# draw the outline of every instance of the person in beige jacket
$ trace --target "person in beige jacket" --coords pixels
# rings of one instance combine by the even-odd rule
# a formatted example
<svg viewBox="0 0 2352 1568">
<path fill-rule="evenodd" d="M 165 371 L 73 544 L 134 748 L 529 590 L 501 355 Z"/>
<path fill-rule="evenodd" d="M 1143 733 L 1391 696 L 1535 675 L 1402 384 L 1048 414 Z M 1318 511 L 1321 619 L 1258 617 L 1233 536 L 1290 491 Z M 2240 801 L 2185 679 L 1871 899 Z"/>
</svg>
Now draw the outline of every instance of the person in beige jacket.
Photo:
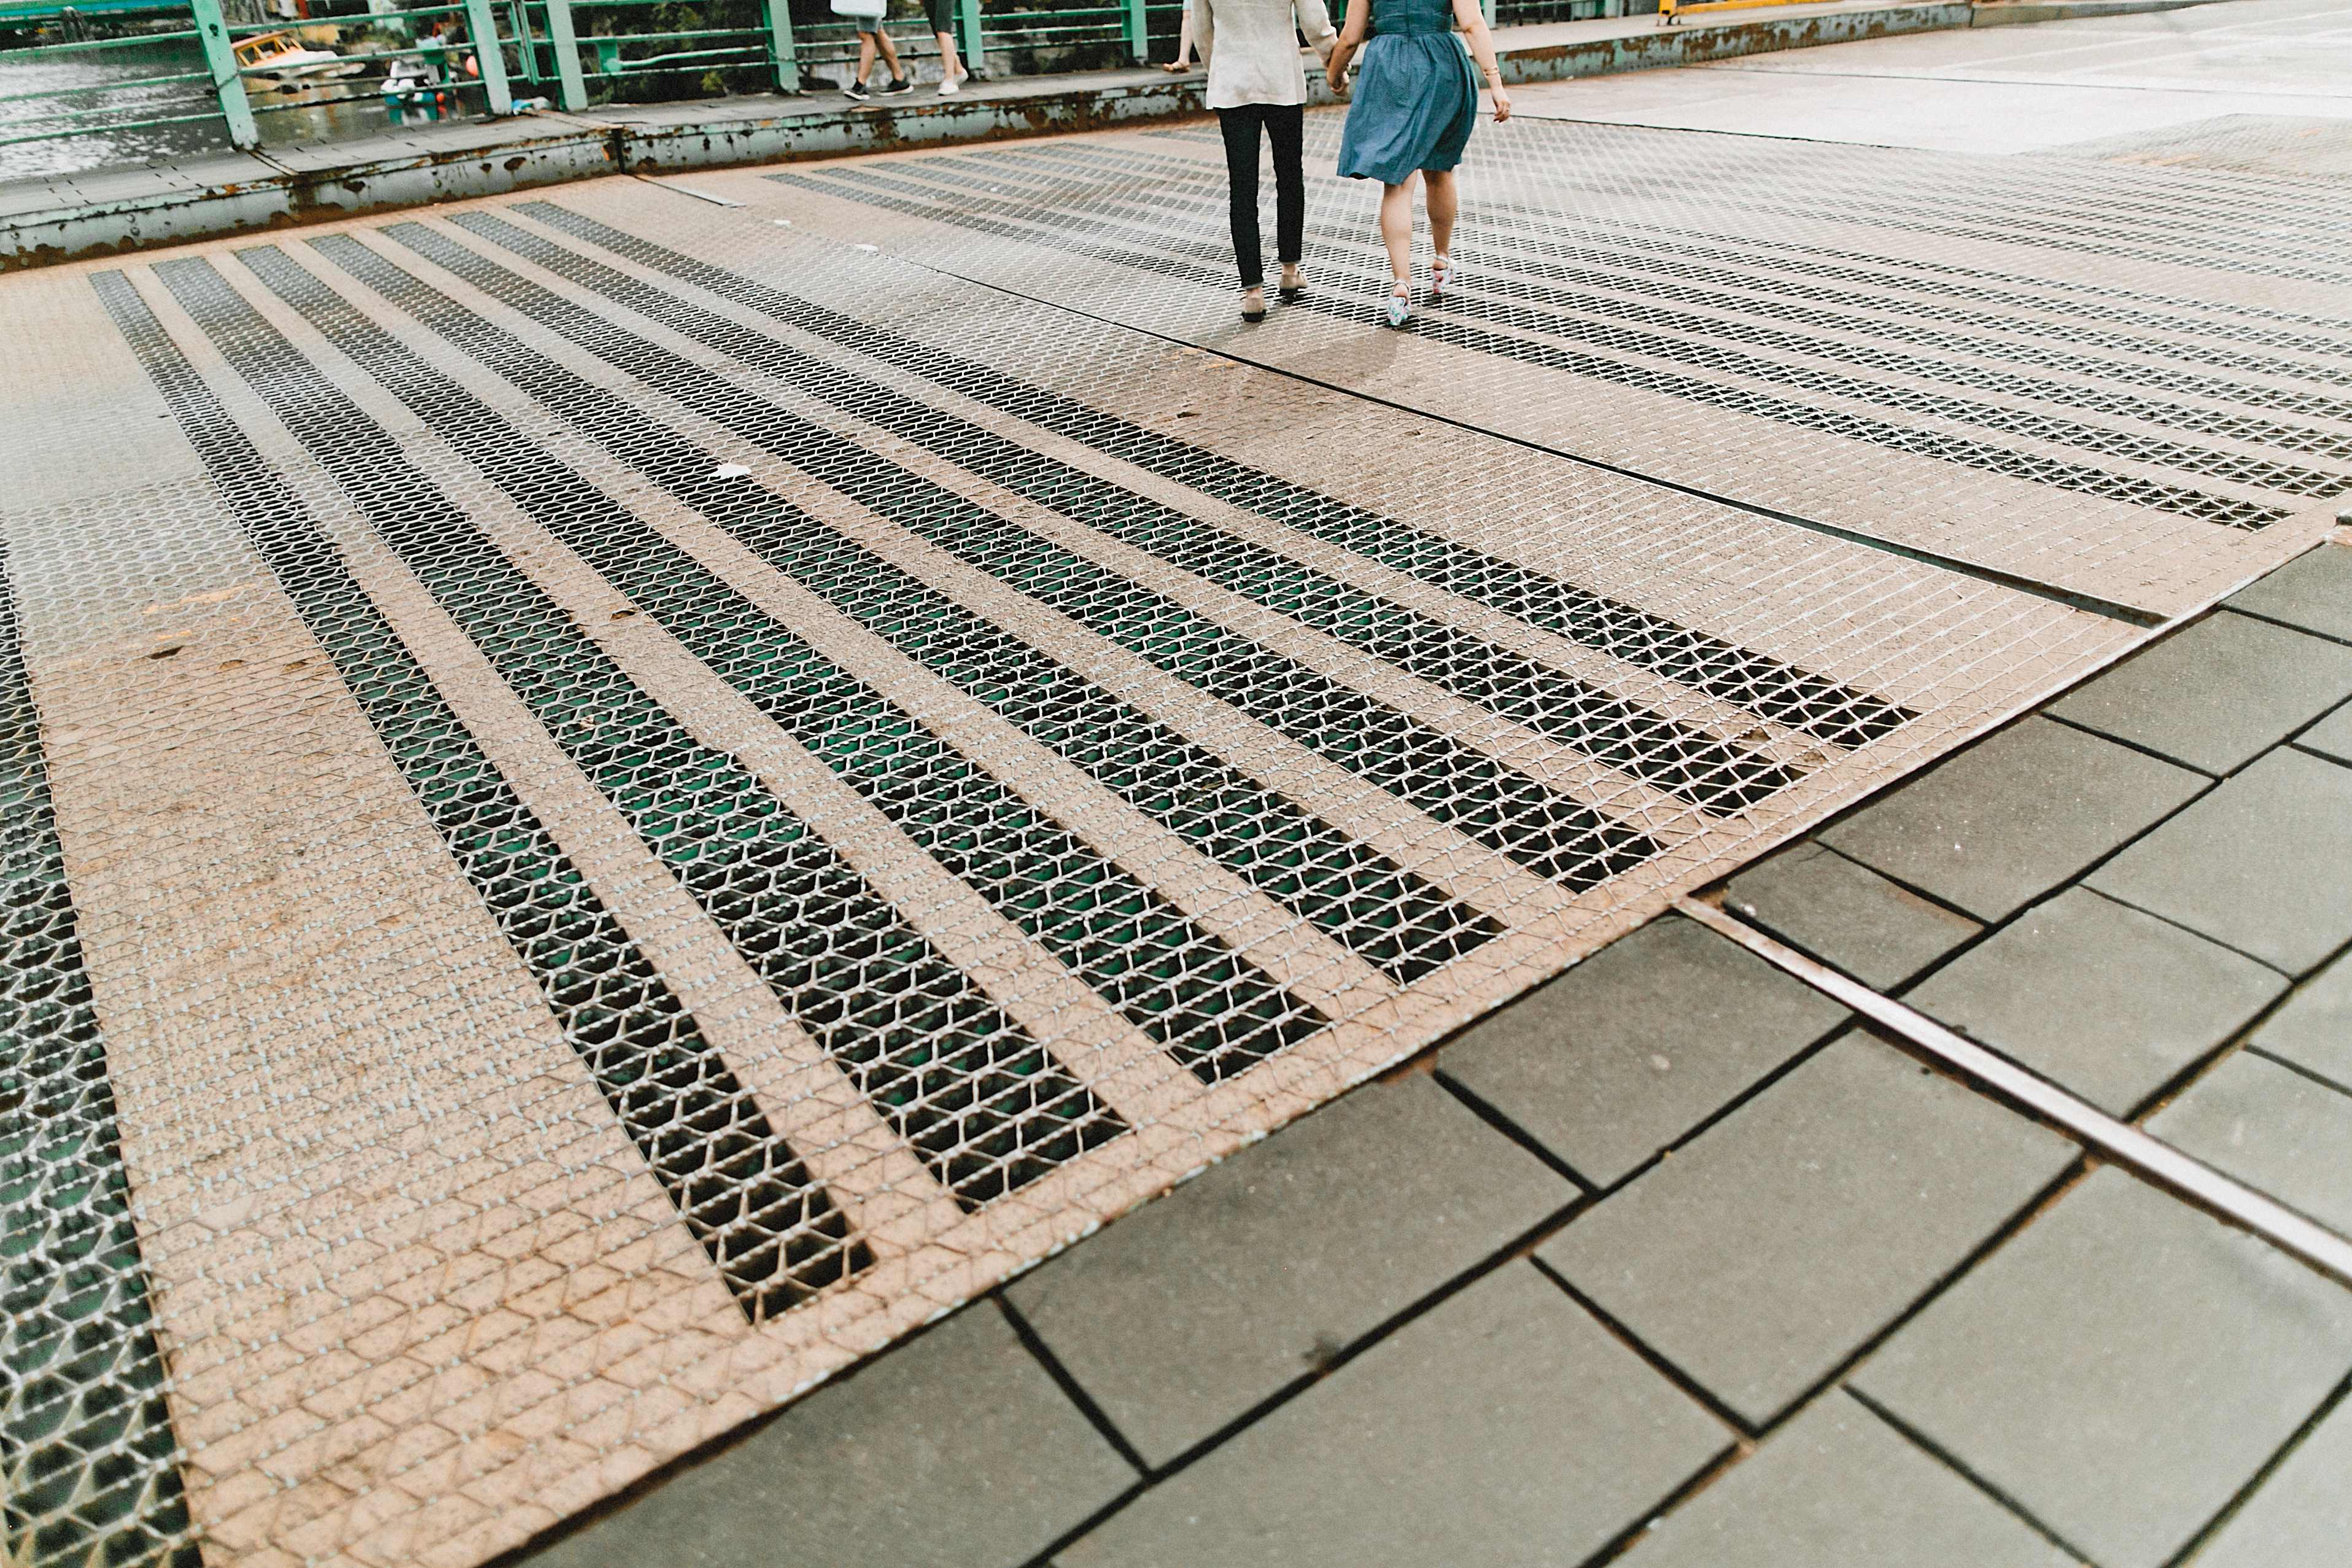
<svg viewBox="0 0 2352 1568">
<path fill-rule="evenodd" d="M 1261 128 L 1272 150 L 1276 186 L 1276 237 L 1282 299 L 1295 300 L 1304 287 L 1299 269 L 1304 237 L 1303 114 L 1307 88 L 1299 40 L 1302 34 L 1321 59 L 1328 60 L 1337 36 L 1322 0 L 1192 0 L 1195 44 L 1207 67 L 1206 100 L 1219 116 L 1229 170 L 1231 226 L 1243 290 L 1243 320 L 1259 321 L 1265 314 L 1262 245 L 1258 217 L 1258 150 Z"/>
</svg>

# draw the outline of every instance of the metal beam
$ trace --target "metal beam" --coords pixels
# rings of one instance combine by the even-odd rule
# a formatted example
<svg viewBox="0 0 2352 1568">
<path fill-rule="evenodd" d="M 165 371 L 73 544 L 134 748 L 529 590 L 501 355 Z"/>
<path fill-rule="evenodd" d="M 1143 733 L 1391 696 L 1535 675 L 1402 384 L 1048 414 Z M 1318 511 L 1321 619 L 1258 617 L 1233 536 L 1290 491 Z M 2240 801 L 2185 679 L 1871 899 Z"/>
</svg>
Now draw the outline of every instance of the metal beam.
<svg viewBox="0 0 2352 1568">
<path fill-rule="evenodd" d="M 789 12 L 789 0 L 762 0 L 763 19 L 767 35 L 771 67 L 778 91 L 790 93 L 801 91 L 802 81 Z"/>
<path fill-rule="evenodd" d="M 492 116 L 504 117 L 514 113 L 511 93 L 503 61 L 503 56 L 490 0 L 465 0 L 467 29 L 486 95 L 488 110 Z"/>
<path fill-rule="evenodd" d="M 569 0 L 544 0 L 549 40 L 555 56 L 559 105 L 565 112 L 579 113 L 587 107 L 587 98 Z"/>
<path fill-rule="evenodd" d="M 960 35 L 958 42 L 963 66 L 975 76 L 982 74 L 984 42 L 978 0 L 957 0 L 957 15 Z"/>
<path fill-rule="evenodd" d="M 259 145 L 257 127 L 239 71 L 218 0 L 189 0 L 194 26 L 221 112 L 226 123 L 230 142 L 236 149 L 248 151 Z"/>
<path fill-rule="evenodd" d="M 2352 1242 L 1964 1037 L 1775 939 L 1719 908 L 1686 896 L 1676 900 L 1675 910 L 1843 1005 L 1962 1075 L 1990 1096 L 2059 1127 L 2093 1152 L 2224 1221 L 2257 1235 L 2309 1267 L 2352 1286 Z"/>
</svg>

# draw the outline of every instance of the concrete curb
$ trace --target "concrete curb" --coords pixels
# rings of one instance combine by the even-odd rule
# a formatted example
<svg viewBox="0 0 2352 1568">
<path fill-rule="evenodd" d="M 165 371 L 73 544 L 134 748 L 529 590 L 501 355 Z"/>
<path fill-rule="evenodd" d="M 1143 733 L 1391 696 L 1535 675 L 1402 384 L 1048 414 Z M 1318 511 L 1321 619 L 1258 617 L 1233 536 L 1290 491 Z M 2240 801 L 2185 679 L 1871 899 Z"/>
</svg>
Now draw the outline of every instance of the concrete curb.
<svg viewBox="0 0 2352 1568">
<path fill-rule="evenodd" d="M 2221 0 L 1993 0 L 1976 5 L 1970 26 L 1981 27 L 2155 13 L 2217 3 Z"/>
<path fill-rule="evenodd" d="M 1528 44 L 1501 51 L 1499 62 L 1507 81 L 1514 85 L 1699 64 L 1755 54 L 1971 26 L 1970 0 L 1927 1 L 1864 11 L 1822 13 L 1792 16 L 1751 16 L 1733 21 L 1685 23 L 1673 27 L 1653 26 L 1631 35 L 1575 43 Z"/>
<path fill-rule="evenodd" d="M 228 155 L 173 174 L 83 177 L 95 190 L 21 187 L 0 205 L 0 271 L 516 191 L 615 174 L 660 173 L 1052 134 L 1203 114 L 1202 78 L 1131 69 L 1066 79 L 1071 85 L 871 107 L 781 97 L 622 110 L 613 116 L 538 113 L 503 121 L 449 125 L 329 149 Z M 1597 37 L 1577 25 L 1510 28 L 1498 40 L 1507 80 L 1530 83 L 1701 63 L 1747 55 L 1971 25 L 1969 0 L 1903 0 L 1897 4 L 1695 21 L 1671 29 L 1637 16 Z M 2143 7 L 2196 0 L 2118 0 Z"/>
</svg>

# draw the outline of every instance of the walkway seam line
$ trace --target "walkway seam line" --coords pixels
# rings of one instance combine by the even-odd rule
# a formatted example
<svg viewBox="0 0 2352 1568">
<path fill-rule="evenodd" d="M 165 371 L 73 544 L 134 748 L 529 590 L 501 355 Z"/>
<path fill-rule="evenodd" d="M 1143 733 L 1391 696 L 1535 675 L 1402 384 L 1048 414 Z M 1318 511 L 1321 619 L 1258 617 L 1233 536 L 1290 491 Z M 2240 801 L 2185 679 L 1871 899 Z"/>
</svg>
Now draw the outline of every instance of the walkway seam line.
<svg viewBox="0 0 2352 1568">
<path fill-rule="evenodd" d="M 1722 909 L 1686 895 L 1675 900 L 1674 910 L 1845 1005 L 1961 1074 L 1982 1093 L 2055 1124 L 2089 1150 L 2227 1223 L 2253 1233 L 2317 1271 L 2352 1287 L 2352 1242 L 2253 1189 L 1951 1030 L 1903 1002 L 1885 996 L 1777 940 Z"/>
</svg>

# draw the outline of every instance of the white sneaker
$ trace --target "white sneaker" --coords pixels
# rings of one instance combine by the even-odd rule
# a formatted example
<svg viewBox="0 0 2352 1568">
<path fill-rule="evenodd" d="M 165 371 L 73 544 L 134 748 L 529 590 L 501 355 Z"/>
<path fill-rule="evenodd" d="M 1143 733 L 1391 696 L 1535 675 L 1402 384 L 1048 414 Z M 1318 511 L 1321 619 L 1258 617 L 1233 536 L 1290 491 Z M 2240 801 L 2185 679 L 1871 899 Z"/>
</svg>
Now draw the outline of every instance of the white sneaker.
<svg viewBox="0 0 2352 1568">
<path fill-rule="evenodd" d="M 943 78 L 938 86 L 939 96 L 953 96 L 961 90 L 961 76 Z"/>
</svg>

